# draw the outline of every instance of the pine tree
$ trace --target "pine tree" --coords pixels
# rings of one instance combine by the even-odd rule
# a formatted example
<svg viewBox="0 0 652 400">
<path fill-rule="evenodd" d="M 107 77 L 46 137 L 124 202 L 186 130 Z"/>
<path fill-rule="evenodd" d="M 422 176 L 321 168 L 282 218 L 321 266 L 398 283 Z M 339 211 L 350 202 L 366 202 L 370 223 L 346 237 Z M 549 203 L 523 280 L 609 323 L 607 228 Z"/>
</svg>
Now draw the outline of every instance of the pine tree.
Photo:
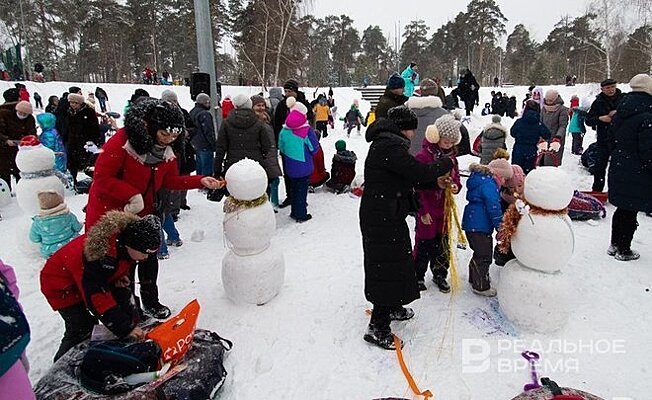
<svg viewBox="0 0 652 400">
<path fill-rule="evenodd" d="M 473 0 L 468 4 L 465 19 L 466 25 L 469 32 L 469 37 L 477 49 L 477 64 L 475 68 L 477 71 L 476 79 L 480 80 L 484 80 L 484 62 L 486 49 L 495 46 L 499 38 L 506 33 L 505 28 L 505 23 L 507 20 L 494 0 Z"/>
<path fill-rule="evenodd" d="M 400 50 L 400 62 L 401 68 L 404 68 L 413 62 L 418 64 L 420 68 L 425 68 L 428 61 L 428 55 L 424 51 L 428 43 L 428 27 L 424 20 L 415 20 L 417 21 L 412 21 L 405 27 L 405 31 L 403 34 L 404 41 Z"/>
<path fill-rule="evenodd" d="M 506 76 L 509 81 L 518 84 L 526 84 L 529 71 L 535 60 L 537 49 L 537 44 L 531 39 L 528 31 L 522 23 L 515 26 L 514 31 L 507 37 L 505 64 L 506 62 Z"/>
</svg>

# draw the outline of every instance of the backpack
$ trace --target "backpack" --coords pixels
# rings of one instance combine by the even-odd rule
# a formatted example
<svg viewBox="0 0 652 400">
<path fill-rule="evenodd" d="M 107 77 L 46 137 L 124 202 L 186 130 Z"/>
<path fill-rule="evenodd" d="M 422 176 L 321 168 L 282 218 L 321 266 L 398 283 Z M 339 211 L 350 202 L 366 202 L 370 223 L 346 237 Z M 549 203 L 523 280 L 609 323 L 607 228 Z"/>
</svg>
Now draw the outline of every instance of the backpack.
<svg viewBox="0 0 652 400">
<path fill-rule="evenodd" d="M 568 214 L 571 219 L 580 221 L 592 219 L 598 220 L 606 217 L 606 210 L 602 202 L 595 197 L 591 195 L 580 192 L 576 190 L 568 207 Z"/>
<path fill-rule="evenodd" d="M 584 167 L 588 169 L 588 171 L 592 176 L 594 173 L 594 168 L 596 163 L 597 151 L 597 143 L 592 143 L 584 151 L 581 156 L 581 162 Z"/>
<path fill-rule="evenodd" d="M 9 289 L 8 283 L 5 277 L 0 273 L 0 315 L 3 315 L 0 319 L 0 376 L 4 375 L 20 358 L 30 340 L 30 329 L 24 314 L 18 302 Z"/>
<path fill-rule="evenodd" d="M 161 349 L 155 342 L 151 341 L 132 343 L 116 341 L 106 341 L 90 345 L 79 368 L 79 377 L 81 385 L 94 392 L 108 395 L 121 393 L 131 390 L 132 386 L 123 379 L 132 374 L 156 371 L 161 355 Z"/>
</svg>

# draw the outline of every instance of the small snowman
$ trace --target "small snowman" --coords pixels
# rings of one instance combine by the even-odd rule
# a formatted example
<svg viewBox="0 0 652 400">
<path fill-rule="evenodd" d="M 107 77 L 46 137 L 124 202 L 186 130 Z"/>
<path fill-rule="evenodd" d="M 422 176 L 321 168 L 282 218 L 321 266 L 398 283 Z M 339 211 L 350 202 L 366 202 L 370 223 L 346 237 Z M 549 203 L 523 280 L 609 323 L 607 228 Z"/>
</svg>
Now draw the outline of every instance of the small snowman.
<svg viewBox="0 0 652 400">
<path fill-rule="evenodd" d="M 266 194 L 268 182 L 265 170 L 255 160 L 245 159 L 232 165 L 225 175 L 230 195 L 224 202 L 224 234 L 230 249 L 225 256 L 222 263 L 222 281 L 227 296 L 235 302 L 261 305 L 266 303 L 278 294 L 283 284 L 285 268 L 283 254 L 270 243 L 276 228 L 275 214 Z"/>
<path fill-rule="evenodd" d="M 2 179 L 0 179 L 0 209 L 10 204 L 11 202 L 11 191 L 7 182 Z M 0 220 L 2 220 L 2 216 L 0 212 Z"/>
<path fill-rule="evenodd" d="M 573 196 L 573 190 L 569 177 L 563 170 L 553 167 L 540 167 L 527 174 L 524 185 L 524 200 L 518 200 L 516 205 L 505 214 L 499 237 L 502 241 L 503 249 L 511 243 L 511 248 L 516 258 L 508 262 L 500 273 L 500 280 L 497 286 L 500 306 L 507 318 L 524 330 L 543 333 L 555 331 L 561 328 L 568 318 L 570 285 L 562 270 L 573 255 L 575 241 L 571 221 L 567 214 L 567 208 Z"/>
<path fill-rule="evenodd" d="M 64 197 L 64 186 L 61 179 L 55 172 L 55 153 L 41 144 L 36 136 L 31 135 L 23 138 L 19 146 L 19 150 L 16 157 L 16 164 L 20 172 L 21 178 L 17 184 L 15 189 L 17 201 L 22 210 L 30 216 L 38 214 L 40 209 L 38 199 L 38 193 L 44 191 L 54 191 Z"/>
</svg>

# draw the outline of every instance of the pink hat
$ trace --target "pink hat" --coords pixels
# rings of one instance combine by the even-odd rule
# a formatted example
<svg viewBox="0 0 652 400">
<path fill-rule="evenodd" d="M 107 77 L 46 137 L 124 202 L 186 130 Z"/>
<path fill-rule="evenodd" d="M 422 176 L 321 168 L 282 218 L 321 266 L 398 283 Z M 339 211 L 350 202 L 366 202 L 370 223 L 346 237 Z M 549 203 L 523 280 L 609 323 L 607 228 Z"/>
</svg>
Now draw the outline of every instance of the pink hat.
<svg viewBox="0 0 652 400">
<path fill-rule="evenodd" d="M 506 186 L 510 187 L 515 189 L 523 186 L 525 178 L 524 170 L 518 165 L 511 165 L 513 173 L 512 177 L 506 180 Z"/>
<path fill-rule="evenodd" d="M 497 159 L 490 161 L 488 165 L 493 174 L 498 176 L 505 180 L 510 179 L 513 177 L 514 172 L 511 165 L 507 160 L 503 159 Z"/>
<path fill-rule="evenodd" d="M 296 101 L 295 97 L 290 97 L 286 99 L 286 103 L 290 111 L 286 119 L 285 125 L 292 130 L 296 130 L 300 128 L 304 128 L 308 126 L 307 121 L 307 109 L 305 105 L 301 103 Z M 306 132 L 307 135 L 307 129 Z"/>
<path fill-rule="evenodd" d="M 15 106 L 15 110 L 22 113 L 30 115 L 32 114 L 33 110 L 32 106 L 29 102 L 25 101 L 21 101 Z"/>
</svg>

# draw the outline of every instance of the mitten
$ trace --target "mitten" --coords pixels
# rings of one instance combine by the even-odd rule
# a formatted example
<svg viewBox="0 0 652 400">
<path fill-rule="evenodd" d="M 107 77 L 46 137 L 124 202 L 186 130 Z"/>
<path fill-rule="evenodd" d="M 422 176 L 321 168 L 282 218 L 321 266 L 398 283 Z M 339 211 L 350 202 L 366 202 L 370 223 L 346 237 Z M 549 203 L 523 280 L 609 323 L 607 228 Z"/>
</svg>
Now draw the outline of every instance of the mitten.
<svg viewBox="0 0 652 400">
<path fill-rule="evenodd" d="M 141 194 L 139 194 L 132 196 L 129 200 L 129 201 L 124 207 L 124 211 L 136 214 L 140 212 L 144 209 L 144 202 L 143 198 Z"/>
<path fill-rule="evenodd" d="M 540 153 L 544 152 L 548 150 L 548 142 L 542 139 L 541 139 L 537 145 L 538 153 Z"/>
<path fill-rule="evenodd" d="M 556 138 L 550 143 L 549 147 L 550 151 L 559 152 L 559 151 L 561 148 L 561 144 L 559 139 L 557 138 Z"/>
</svg>

